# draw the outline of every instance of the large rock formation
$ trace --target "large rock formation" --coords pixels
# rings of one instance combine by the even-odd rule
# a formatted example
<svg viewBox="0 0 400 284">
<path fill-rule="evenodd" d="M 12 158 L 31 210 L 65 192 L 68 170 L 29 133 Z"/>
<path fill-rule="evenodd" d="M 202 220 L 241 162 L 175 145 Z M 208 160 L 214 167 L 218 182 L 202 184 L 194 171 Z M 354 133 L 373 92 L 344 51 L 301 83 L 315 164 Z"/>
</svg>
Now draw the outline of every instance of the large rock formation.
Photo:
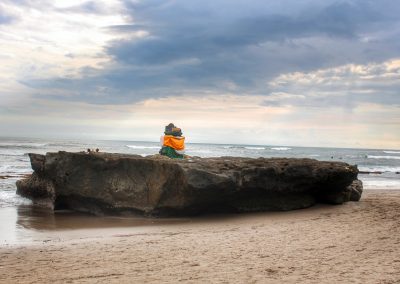
<svg viewBox="0 0 400 284">
<path fill-rule="evenodd" d="M 54 209 L 65 208 L 97 214 L 113 214 L 136 213 L 147 215 L 171 215 L 194 214 L 205 212 L 234 212 L 276 210 L 288 210 L 308 207 L 318 202 L 338 204 L 348 201 L 359 201 L 362 191 L 362 184 L 357 178 L 358 168 L 341 162 L 324 162 L 311 159 L 265 158 L 256 159 L 232 157 L 208 158 L 193 158 L 182 160 L 174 160 L 157 155 L 146 157 L 131 155 L 100 153 L 81 153 L 57 152 L 44 155 L 29 154 L 33 171 L 31 176 L 17 182 L 17 193 L 31 199 L 35 202 Z"/>
</svg>

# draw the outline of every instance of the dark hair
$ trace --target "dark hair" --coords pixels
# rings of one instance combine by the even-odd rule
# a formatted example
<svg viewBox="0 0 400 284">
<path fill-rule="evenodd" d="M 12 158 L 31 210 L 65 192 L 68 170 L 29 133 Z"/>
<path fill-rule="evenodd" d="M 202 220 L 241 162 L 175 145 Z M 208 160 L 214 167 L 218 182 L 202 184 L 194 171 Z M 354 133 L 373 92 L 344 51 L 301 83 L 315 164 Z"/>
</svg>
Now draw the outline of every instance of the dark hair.
<svg viewBox="0 0 400 284">
<path fill-rule="evenodd" d="M 164 133 L 165 135 L 182 136 L 182 132 L 180 128 L 176 127 L 173 123 L 171 123 L 165 127 L 165 131 Z"/>
<path fill-rule="evenodd" d="M 172 129 L 176 126 L 172 123 L 170 123 L 166 126 L 165 127 L 165 132 L 164 132 L 165 134 L 172 133 Z"/>
</svg>

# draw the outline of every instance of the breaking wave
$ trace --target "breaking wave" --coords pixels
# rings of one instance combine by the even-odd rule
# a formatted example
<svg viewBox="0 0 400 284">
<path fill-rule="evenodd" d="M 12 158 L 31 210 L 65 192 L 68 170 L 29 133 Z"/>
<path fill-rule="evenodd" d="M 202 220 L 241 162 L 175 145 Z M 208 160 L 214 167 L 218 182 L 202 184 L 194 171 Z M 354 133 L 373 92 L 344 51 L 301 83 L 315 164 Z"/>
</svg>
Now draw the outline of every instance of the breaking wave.
<svg viewBox="0 0 400 284">
<path fill-rule="evenodd" d="M 267 149 L 265 147 L 257 146 L 235 146 L 237 145 L 233 146 L 234 145 L 230 146 L 223 146 L 224 149 L 239 149 L 256 150 L 263 150 Z"/>
<path fill-rule="evenodd" d="M 358 166 L 359 171 L 366 172 L 372 172 L 370 173 L 378 172 L 395 173 L 399 173 L 400 171 L 400 167 L 396 167 L 380 166 Z"/>
<path fill-rule="evenodd" d="M 388 155 L 382 156 L 369 155 L 366 157 L 374 159 L 400 159 L 400 156 L 392 156 Z"/>
<path fill-rule="evenodd" d="M 263 147 L 252 147 L 248 146 L 250 147 L 244 147 L 245 149 L 252 150 L 265 150 L 265 148 Z"/>
<path fill-rule="evenodd" d="M 285 147 L 272 147 L 271 150 L 284 151 L 286 151 L 291 149 L 293 148 Z"/>
<path fill-rule="evenodd" d="M 245 147 L 243 146 L 223 146 L 224 149 L 245 149 Z"/>
<path fill-rule="evenodd" d="M 8 148 L 6 149 L 13 148 L 39 148 L 47 146 L 47 144 L 43 143 L 0 143 L 0 148 Z"/>
<path fill-rule="evenodd" d="M 17 153 L 13 152 L 15 153 L 11 152 L 0 152 L 0 156 L 26 156 L 29 154 L 27 153 Z"/>
</svg>

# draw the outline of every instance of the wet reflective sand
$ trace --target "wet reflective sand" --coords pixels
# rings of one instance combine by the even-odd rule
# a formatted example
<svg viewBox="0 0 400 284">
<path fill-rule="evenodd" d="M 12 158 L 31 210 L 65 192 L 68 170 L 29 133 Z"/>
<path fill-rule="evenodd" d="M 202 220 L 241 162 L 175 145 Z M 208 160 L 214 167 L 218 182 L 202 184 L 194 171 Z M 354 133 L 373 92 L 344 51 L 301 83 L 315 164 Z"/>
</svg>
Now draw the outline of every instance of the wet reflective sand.
<svg viewBox="0 0 400 284">
<path fill-rule="evenodd" d="M 81 239 L 100 238 L 128 234 L 145 233 L 159 231 L 180 227 L 187 225 L 200 227 L 206 223 L 219 224 L 223 224 L 228 221 L 232 223 L 244 222 L 247 218 L 259 217 L 264 218 L 266 222 L 270 221 L 283 220 L 290 218 L 295 215 L 312 215 L 315 210 L 319 210 L 321 207 L 330 210 L 334 210 L 334 207 L 327 205 L 318 205 L 307 209 L 284 212 L 264 212 L 244 214 L 221 214 L 182 218 L 164 218 L 126 217 L 112 216 L 102 217 L 79 213 L 71 211 L 54 211 L 30 205 L 19 205 L 21 206 L 0 208 L 0 245 L 23 245 L 39 243 L 50 241 L 64 241 Z"/>
<path fill-rule="evenodd" d="M 54 212 L 51 210 L 41 208 L 30 205 L 21 205 L 17 207 L 12 207 L 0 208 L 0 245 L 9 244 L 23 244 L 51 239 L 63 238 L 61 239 L 83 238 L 101 236 L 108 233 L 122 233 L 128 228 L 130 232 L 135 229 L 142 230 L 150 226 L 156 226 L 160 225 L 186 223 L 192 221 L 188 218 L 183 218 L 153 219 L 141 217 L 101 217 L 69 211 L 60 211 Z"/>
</svg>

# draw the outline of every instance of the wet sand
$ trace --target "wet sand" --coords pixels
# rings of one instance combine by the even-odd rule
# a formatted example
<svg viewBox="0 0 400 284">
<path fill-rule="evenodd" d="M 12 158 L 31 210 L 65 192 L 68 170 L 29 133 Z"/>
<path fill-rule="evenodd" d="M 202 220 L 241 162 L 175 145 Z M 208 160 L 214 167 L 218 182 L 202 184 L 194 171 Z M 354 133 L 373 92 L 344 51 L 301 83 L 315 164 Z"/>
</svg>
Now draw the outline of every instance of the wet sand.
<svg viewBox="0 0 400 284">
<path fill-rule="evenodd" d="M 212 216 L 190 219 L 152 220 L 107 219 L 95 224 L 99 219 L 81 216 L 74 219 L 80 221 L 80 227 L 70 223 L 70 215 L 63 221 L 57 216 L 48 228 L 43 228 L 43 221 L 36 224 L 21 212 L 17 220 L 22 227 L 27 226 L 38 235 L 33 235 L 33 241 L 26 243 L 8 243 L 0 246 L 0 283 L 175 283 L 179 281 L 192 283 L 400 283 L 400 190 L 367 190 L 360 202 L 352 202 L 339 206 L 317 206 L 309 209 L 278 213 L 264 213 L 222 216 Z"/>
</svg>

